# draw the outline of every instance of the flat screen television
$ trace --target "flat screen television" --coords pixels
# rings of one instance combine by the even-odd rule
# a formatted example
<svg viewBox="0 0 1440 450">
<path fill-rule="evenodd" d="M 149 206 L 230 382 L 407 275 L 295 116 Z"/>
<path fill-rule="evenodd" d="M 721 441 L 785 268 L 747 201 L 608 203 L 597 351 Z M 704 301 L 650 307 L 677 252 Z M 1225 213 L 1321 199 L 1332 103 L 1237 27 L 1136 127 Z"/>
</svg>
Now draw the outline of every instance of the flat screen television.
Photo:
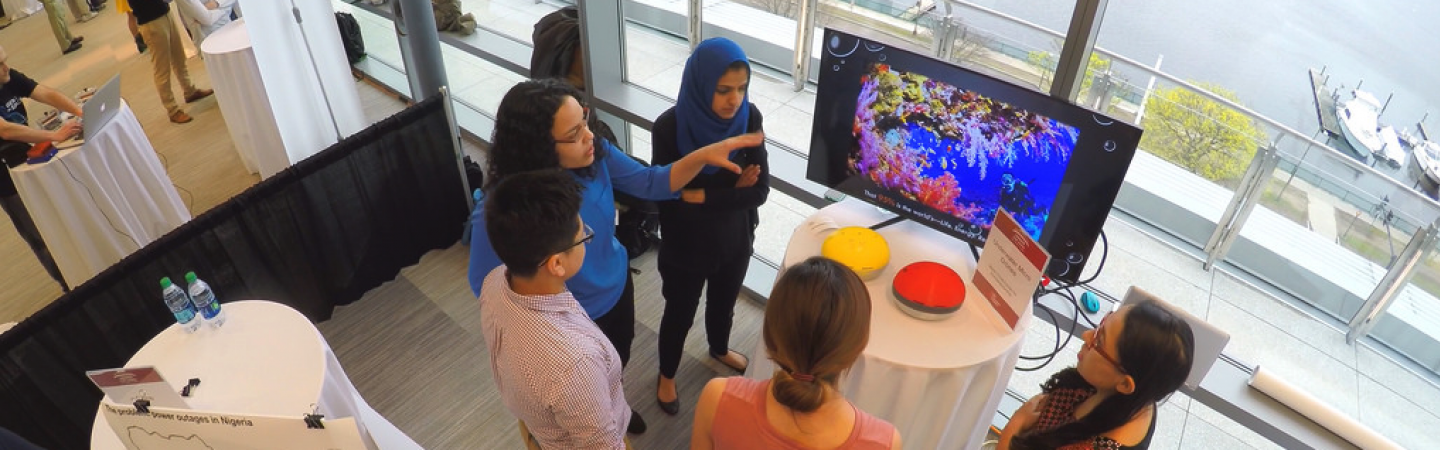
<svg viewBox="0 0 1440 450">
<path fill-rule="evenodd" d="M 831 29 L 825 29 L 807 178 L 982 247 L 999 207 L 1004 207 L 1053 257 L 1047 272 L 1052 278 L 1075 282 L 1086 265 L 1136 150 L 1142 129 L 1035 91 L 932 58 Z"/>
</svg>

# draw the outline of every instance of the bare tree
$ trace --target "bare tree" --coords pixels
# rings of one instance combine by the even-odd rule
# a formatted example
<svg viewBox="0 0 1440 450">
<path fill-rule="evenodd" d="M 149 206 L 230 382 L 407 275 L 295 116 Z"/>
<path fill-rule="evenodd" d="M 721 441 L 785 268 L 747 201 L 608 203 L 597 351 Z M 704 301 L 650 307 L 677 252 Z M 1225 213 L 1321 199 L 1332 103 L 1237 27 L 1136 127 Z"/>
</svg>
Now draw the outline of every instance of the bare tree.
<svg viewBox="0 0 1440 450">
<path fill-rule="evenodd" d="M 748 4 L 773 14 L 792 19 L 798 18 L 799 4 L 799 0 L 744 0 L 742 3 Z"/>
<path fill-rule="evenodd" d="M 956 20 L 958 29 L 954 37 L 955 41 L 946 57 L 950 61 L 964 67 L 970 67 L 976 63 L 977 59 L 987 53 L 995 41 L 992 37 L 965 24 L 964 20 L 961 18 Z"/>
</svg>

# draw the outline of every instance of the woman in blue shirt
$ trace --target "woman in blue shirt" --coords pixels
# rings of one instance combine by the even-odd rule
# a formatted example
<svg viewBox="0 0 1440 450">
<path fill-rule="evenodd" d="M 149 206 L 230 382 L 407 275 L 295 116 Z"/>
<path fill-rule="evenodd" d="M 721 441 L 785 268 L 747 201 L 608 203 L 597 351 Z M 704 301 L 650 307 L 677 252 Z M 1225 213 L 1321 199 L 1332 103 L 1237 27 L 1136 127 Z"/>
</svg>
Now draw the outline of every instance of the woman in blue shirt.
<svg viewBox="0 0 1440 450">
<path fill-rule="evenodd" d="M 633 284 L 628 271 L 628 255 L 614 235 L 616 213 L 612 190 L 617 189 L 640 198 L 655 200 L 676 198 L 678 192 L 709 164 L 739 174 L 742 168 L 729 160 L 730 153 L 737 149 L 756 146 L 763 142 L 763 134 L 751 133 L 725 139 L 695 151 L 669 165 L 646 167 L 621 153 L 611 142 L 596 138 L 586 125 L 589 111 L 581 102 L 582 95 L 567 83 L 554 79 L 526 80 L 512 88 L 503 98 L 497 112 L 495 130 L 488 158 L 487 184 L 492 187 L 509 175 L 526 171 L 559 168 L 569 169 L 583 187 L 581 218 L 595 233 L 580 271 L 567 282 L 568 289 L 617 350 L 623 364 L 628 362 L 634 331 Z M 485 275 L 501 264 L 490 245 L 481 208 L 477 207 L 471 218 L 472 234 L 469 279 L 472 290 L 477 296 Z"/>
</svg>

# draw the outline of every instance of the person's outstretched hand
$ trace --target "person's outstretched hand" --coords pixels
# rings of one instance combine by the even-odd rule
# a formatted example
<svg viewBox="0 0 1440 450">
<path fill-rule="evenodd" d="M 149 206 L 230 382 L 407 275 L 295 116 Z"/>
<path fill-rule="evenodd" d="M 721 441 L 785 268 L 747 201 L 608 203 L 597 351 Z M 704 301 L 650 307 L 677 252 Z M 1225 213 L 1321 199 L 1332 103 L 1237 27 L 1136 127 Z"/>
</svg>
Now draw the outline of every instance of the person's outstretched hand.
<svg viewBox="0 0 1440 450">
<path fill-rule="evenodd" d="M 764 141 L 764 134 L 759 132 L 735 136 L 707 146 L 699 150 L 702 154 L 703 160 L 706 164 L 722 168 L 738 174 L 742 174 L 742 169 L 736 164 L 729 160 L 729 155 L 736 150 L 761 145 Z"/>
</svg>

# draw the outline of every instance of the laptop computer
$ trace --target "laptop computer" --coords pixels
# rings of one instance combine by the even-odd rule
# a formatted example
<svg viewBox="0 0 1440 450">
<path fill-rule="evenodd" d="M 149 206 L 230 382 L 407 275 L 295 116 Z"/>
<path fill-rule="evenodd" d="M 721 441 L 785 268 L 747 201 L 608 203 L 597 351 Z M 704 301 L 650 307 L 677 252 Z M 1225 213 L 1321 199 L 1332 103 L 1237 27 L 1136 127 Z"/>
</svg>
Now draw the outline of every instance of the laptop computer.
<svg viewBox="0 0 1440 450">
<path fill-rule="evenodd" d="M 1230 335 L 1225 331 L 1195 316 L 1180 308 L 1168 303 L 1140 288 L 1131 285 L 1120 306 L 1137 303 L 1147 300 L 1152 300 L 1181 318 L 1189 324 L 1194 338 L 1194 349 L 1192 369 L 1184 384 L 1189 390 L 1195 390 L 1214 364 L 1229 341 Z"/>
<path fill-rule="evenodd" d="M 56 144 L 57 149 L 63 149 L 82 145 L 84 141 L 91 138 L 108 124 L 120 110 L 120 78 L 117 74 L 92 95 L 83 105 L 82 133 L 76 136 Z"/>
</svg>

